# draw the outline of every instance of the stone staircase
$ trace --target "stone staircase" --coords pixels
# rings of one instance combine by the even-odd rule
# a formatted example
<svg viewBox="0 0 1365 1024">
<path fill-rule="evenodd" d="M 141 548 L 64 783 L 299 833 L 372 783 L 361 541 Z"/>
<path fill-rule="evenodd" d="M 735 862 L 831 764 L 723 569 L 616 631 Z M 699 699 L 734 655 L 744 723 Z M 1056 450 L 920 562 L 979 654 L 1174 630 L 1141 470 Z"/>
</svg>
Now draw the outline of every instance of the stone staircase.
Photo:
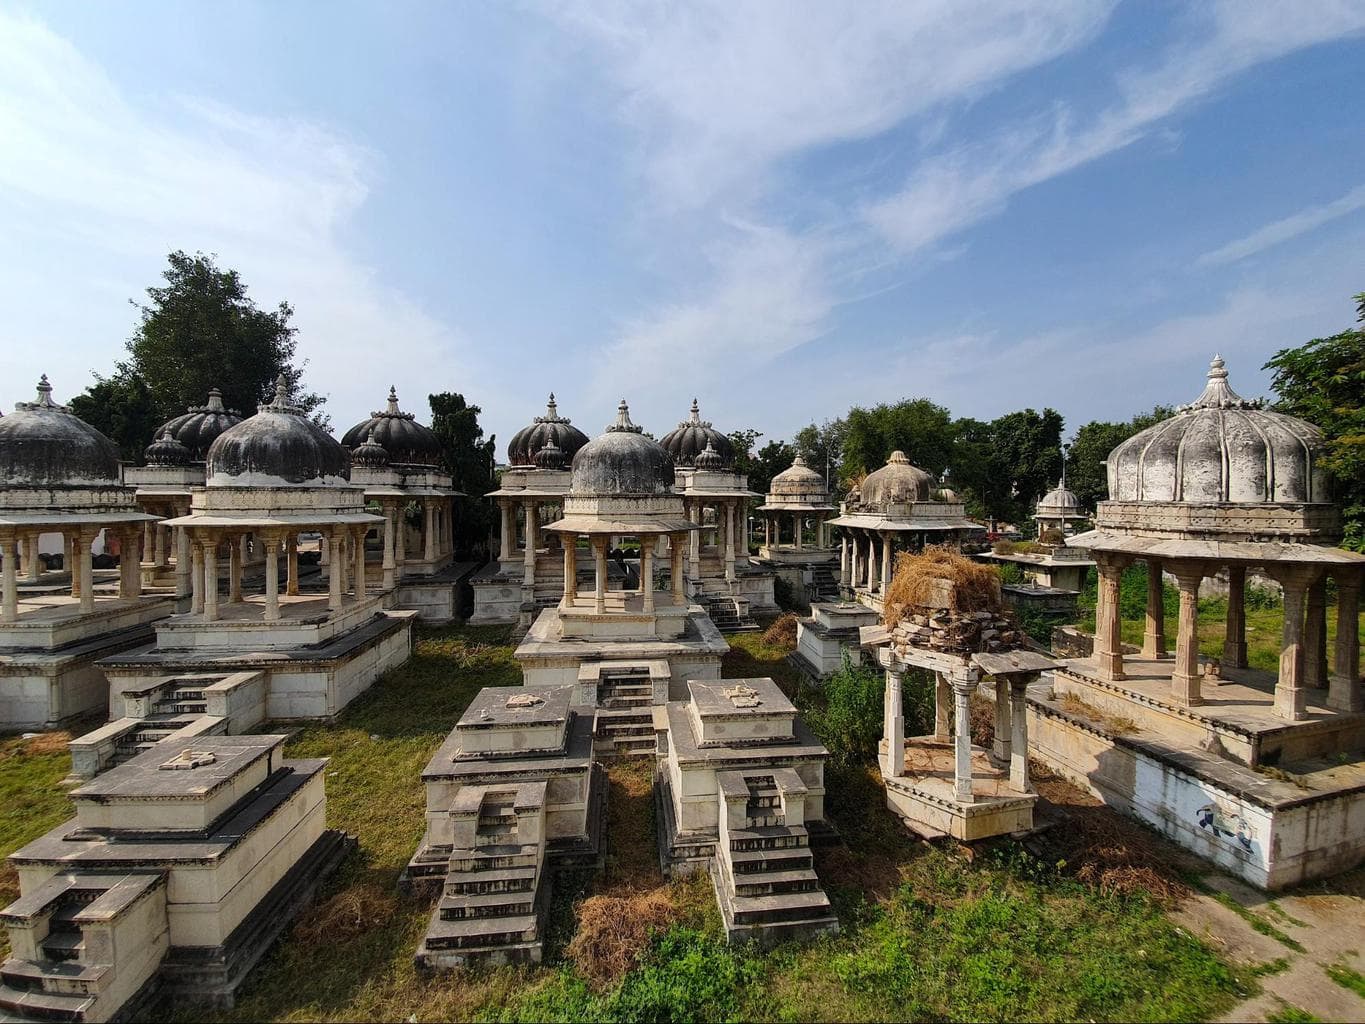
<svg viewBox="0 0 1365 1024">
<path fill-rule="evenodd" d="M 653 686 L 647 668 L 603 670 L 598 686 L 598 705 L 594 735 L 594 749 L 596 753 L 619 756 L 655 756 L 657 744 L 653 720 Z"/>
<path fill-rule="evenodd" d="M 154 988 L 156 972 L 168 948 L 165 876 L 158 872 L 136 874 L 92 875 L 77 873 L 56 875 L 28 896 L 21 898 L 0 913 L 0 920 L 10 931 L 13 954 L 0 967 L 0 1021 L 105 1021 L 122 1008 L 136 1010 L 130 1001 Z"/>
<path fill-rule="evenodd" d="M 807 586 L 808 595 L 812 601 L 833 601 L 839 598 L 840 587 L 837 572 L 828 565 L 816 565 L 812 570 L 812 581 Z"/>
<path fill-rule="evenodd" d="M 546 782 L 510 786 L 467 786 L 459 792 L 451 809 L 456 839 L 449 853 L 440 897 L 415 959 L 420 967 L 445 968 L 481 963 L 540 962 L 542 951 L 541 925 L 548 897 L 548 886 L 543 884 L 545 851 L 543 828 Z"/>
<path fill-rule="evenodd" d="M 791 938 L 837 933 L 838 921 L 815 873 L 808 832 L 803 821 L 804 787 L 794 769 L 753 770 L 717 772 L 721 801 L 720 839 L 712 869 L 712 878 L 730 942 L 755 940 L 765 945 Z"/>
</svg>

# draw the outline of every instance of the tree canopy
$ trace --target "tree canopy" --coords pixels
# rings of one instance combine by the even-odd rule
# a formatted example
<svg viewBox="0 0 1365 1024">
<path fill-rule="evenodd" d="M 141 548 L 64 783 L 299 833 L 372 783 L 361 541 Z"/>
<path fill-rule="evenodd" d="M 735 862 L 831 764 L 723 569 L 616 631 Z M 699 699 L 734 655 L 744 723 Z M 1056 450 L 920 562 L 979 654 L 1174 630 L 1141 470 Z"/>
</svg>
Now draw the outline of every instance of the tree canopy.
<svg viewBox="0 0 1365 1024">
<path fill-rule="evenodd" d="M 125 458 L 139 459 L 158 425 L 194 406 L 203 404 L 211 387 L 222 391 L 224 404 L 248 416 L 273 395 L 277 378 L 284 375 L 292 401 L 326 426 L 326 417 L 319 412 L 325 398 L 305 390 L 302 381 L 306 361 L 296 364 L 296 330 L 290 322 L 294 312 L 286 301 L 270 312 L 257 308 L 236 270 L 219 268 L 213 254 L 170 252 L 163 286 L 147 288 L 147 303 L 130 300 L 138 310 L 138 324 L 126 345 L 127 355 L 107 378 L 97 375 L 96 384 L 72 400 L 72 410 L 116 440 Z"/>
<path fill-rule="evenodd" d="M 913 398 L 892 404 L 882 403 L 870 409 L 855 407 L 846 415 L 841 472 L 845 482 L 852 482 L 881 467 L 891 452 L 901 449 L 911 463 L 938 477 L 952 461 L 954 434 L 951 415 L 947 409 L 924 398 Z"/>
<path fill-rule="evenodd" d="M 840 419 L 826 420 L 818 426 L 812 423 L 798 431 L 793 437 L 792 444 L 798 454 L 804 458 L 808 466 L 825 477 L 832 494 L 840 494 L 839 478 L 847 429 L 846 420 Z"/>
<path fill-rule="evenodd" d="M 485 437 L 478 420 L 482 408 L 469 404 L 460 393 L 445 392 L 428 396 L 432 419 L 431 428 L 441 442 L 443 466 L 452 476 L 455 486 L 467 496 L 460 501 L 460 513 L 456 518 L 453 540 L 458 557 L 472 557 L 485 544 L 494 521 L 494 508 L 482 496 L 493 489 L 496 442 L 495 436 Z"/>
<path fill-rule="evenodd" d="M 1326 338 L 1314 339 L 1299 347 L 1280 350 L 1263 368 L 1273 370 L 1272 387 L 1279 399 L 1277 409 L 1306 420 L 1322 429 L 1326 443 L 1321 463 L 1334 475 L 1334 500 L 1342 506 L 1345 537 L 1342 546 L 1365 552 L 1365 293 L 1356 294 L 1358 327 Z"/>
<path fill-rule="evenodd" d="M 1093 512 L 1098 502 L 1108 499 L 1106 460 L 1110 452 L 1122 442 L 1142 430 L 1174 414 L 1171 406 L 1157 406 L 1149 413 L 1143 413 L 1126 422 L 1091 421 L 1077 430 L 1069 452 L 1067 478 L 1068 487 L 1076 494 L 1083 508 Z"/>
</svg>

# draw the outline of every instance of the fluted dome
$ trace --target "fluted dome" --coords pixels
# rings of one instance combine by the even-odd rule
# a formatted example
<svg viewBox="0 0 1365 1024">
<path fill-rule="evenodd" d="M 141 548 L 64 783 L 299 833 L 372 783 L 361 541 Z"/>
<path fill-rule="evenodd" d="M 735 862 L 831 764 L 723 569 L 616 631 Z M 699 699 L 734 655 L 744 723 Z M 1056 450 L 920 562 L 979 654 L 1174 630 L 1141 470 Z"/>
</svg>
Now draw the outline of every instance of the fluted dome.
<svg viewBox="0 0 1365 1024">
<path fill-rule="evenodd" d="M 562 470 L 565 462 L 564 452 L 552 440 L 535 453 L 534 460 L 535 466 L 542 470 Z"/>
<path fill-rule="evenodd" d="M 1080 516 L 1083 511 L 1081 504 L 1077 495 L 1065 486 L 1064 482 L 1059 482 L 1058 486 L 1039 500 L 1036 506 L 1035 514 L 1041 516 Z"/>
<path fill-rule="evenodd" d="M 184 413 L 164 423 L 154 434 L 159 439 L 166 433 L 189 451 L 189 461 L 205 461 L 210 445 L 224 432 L 244 419 L 238 411 L 225 408 L 221 393 L 216 387 L 209 391 L 206 403 L 202 406 L 192 406 Z"/>
<path fill-rule="evenodd" d="M 709 440 L 706 446 L 694 459 L 694 465 L 696 469 L 706 471 L 719 471 L 725 467 L 725 460 L 721 454 L 715 450 Z"/>
<path fill-rule="evenodd" d="M 164 427 L 158 438 L 144 450 L 144 459 L 149 466 L 186 466 L 192 461 L 190 450 Z"/>
<path fill-rule="evenodd" d="M 401 411 L 395 389 L 391 386 L 385 410 L 373 412 L 369 418 L 353 426 L 342 436 L 341 445 L 353 451 L 370 437 L 387 452 L 391 464 L 403 465 L 436 466 L 441 463 L 442 445 L 433 431 L 428 427 L 417 422 L 414 414 Z"/>
<path fill-rule="evenodd" d="M 45 374 L 38 383 L 36 401 L 16 403 L 11 415 L 0 417 L 0 487 L 118 486 L 122 480 L 117 446 L 105 435 L 51 399 L 52 389 Z"/>
<path fill-rule="evenodd" d="M 376 469 L 381 469 L 388 466 L 391 460 L 387 449 L 376 441 L 373 429 L 371 429 L 364 442 L 354 447 L 351 452 L 352 466 Z"/>
<path fill-rule="evenodd" d="M 771 481 L 771 490 L 775 493 L 785 493 L 789 491 L 807 492 L 814 488 L 824 490 L 825 485 L 824 478 L 817 472 L 809 467 L 802 455 L 797 454 L 791 466 L 773 477 Z"/>
<path fill-rule="evenodd" d="M 1136 434 L 1112 450 L 1107 461 L 1109 495 L 1112 501 L 1207 503 L 1319 503 L 1329 501 L 1326 473 L 1317 466 L 1316 451 L 1323 437 L 1320 430 L 1307 422 L 1262 408 L 1261 403 L 1242 399 L 1229 386 L 1224 361 L 1216 355 L 1211 364 L 1204 393 L 1174 416 Z"/>
<path fill-rule="evenodd" d="M 688 420 L 679 423 L 677 427 L 662 438 L 660 443 L 669 454 L 676 466 L 693 466 L 697 457 L 710 446 L 720 458 L 722 466 L 731 466 L 734 461 L 734 446 L 727 436 L 713 427 L 712 422 L 701 420 L 697 401 L 694 397 Z"/>
<path fill-rule="evenodd" d="M 865 478 L 860 489 L 862 503 L 870 505 L 887 505 L 930 500 L 934 481 L 930 474 L 910 464 L 904 453 L 898 449 L 892 453 L 885 465 Z"/>
<path fill-rule="evenodd" d="M 623 398 L 618 409 L 618 419 L 602 435 L 580 448 L 573 459 L 570 493 L 576 495 L 623 496 L 671 495 L 675 469 L 668 453 L 658 442 L 644 436 L 641 428 L 631 422 L 627 404 Z"/>
<path fill-rule="evenodd" d="M 510 466 L 531 466 L 535 464 L 535 454 L 551 441 L 563 452 L 565 461 L 573 459 L 578 451 L 588 443 L 588 438 L 583 432 L 572 426 L 569 419 L 558 415 L 554 394 L 550 393 L 546 414 L 535 418 L 533 422 L 516 433 L 509 443 L 507 451 Z"/>
<path fill-rule="evenodd" d="M 227 430 L 214 441 L 207 454 L 207 486 L 331 486 L 347 484 L 350 474 L 350 456 L 348 451 L 328 433 L 308 419 L 300 408 L 288 402 L 286 380 L 282 376 L 277 383 L 275 399 L 252 416 Z"/>
</svg>

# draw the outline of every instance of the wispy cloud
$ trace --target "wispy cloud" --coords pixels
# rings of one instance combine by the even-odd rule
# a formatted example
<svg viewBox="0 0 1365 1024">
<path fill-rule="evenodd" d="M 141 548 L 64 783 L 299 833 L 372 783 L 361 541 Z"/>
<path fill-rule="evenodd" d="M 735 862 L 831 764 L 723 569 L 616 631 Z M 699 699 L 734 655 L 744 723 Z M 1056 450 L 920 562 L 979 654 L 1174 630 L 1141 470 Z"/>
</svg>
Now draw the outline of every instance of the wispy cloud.
<svg viewBox="0 0 1365 1024">
<path fill-rule="evenodd" d="M 1354 188 L 1332 202 L 1308 207 L 1294 214 L 1268 224 L 1243 237 L 1202 255 L 1196 261 L 1197 266 L 1218 266 L 1235 262 L 1311 231 L 1325 224 L 1365 207 L 1365 184 Z"/>
<path fill-rule="evenodd" d="M 179 96 L 156 102 L 127 97 L 98 65 L 39 21 L 0 11 L 0 214 L 9 228 L 0 244 L 0 264 L 17 272 L 0 275 L 0 299 L 17 314 L 7 318 L 15 345 L 1 345 L 5 379 L 32 377 L 54 326 L 49 311 L 62 307 L 74 284 L 84 296 L 80 338 L 62 361 L 99 370 L 112 364 L 133 320 L 124 301 L 153 282 L 171 248 L 216 251 L 224 264 L 240 270 L 258 302 L 269 306 L 285 297 L 295 306 L 301 354 L 310 360 L 308 382 L 331 397 L 328 409 L 340 421 L 378 405 L 389 382 L 404 386 L 416 405 L 425 397 L 423 365 L 458 352 L 459 337 L 342 245 L 338 235 L 366 200 L 380 157 L 332 129 L 302 120 L 258 117 L 204 99 Z M 354 371 L 373 361 L 396 338 L 411 362 L 390 367 L 382 383 Z M 64 381 L 67 396 L 85 385 L 84 373 Z M 32 273 L 36 261 L 46 261 L 49 274 Z"/>
</svg>

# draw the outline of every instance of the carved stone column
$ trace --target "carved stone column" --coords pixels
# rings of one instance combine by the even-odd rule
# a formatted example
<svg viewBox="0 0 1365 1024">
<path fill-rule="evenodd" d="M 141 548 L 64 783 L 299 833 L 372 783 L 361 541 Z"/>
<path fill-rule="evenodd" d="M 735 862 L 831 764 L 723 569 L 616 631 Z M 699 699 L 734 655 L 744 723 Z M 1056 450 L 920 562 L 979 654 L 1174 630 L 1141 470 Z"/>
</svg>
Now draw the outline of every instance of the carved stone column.
<svg viewBox="0 0 1365 1024">
<path fill-rule="evenodd" d="M 207 532 L 202 541 L 203 557 L 203 615 L 206 621 L 216 621 L 219 615 L 217 535 Z"/>
<path fill-rule="evenodd" d="M 176 582 L 175 594 L 177 598 L 183 598 L 191 595 L 193 587 L 192 580 L 192 556 L 190 552 L 189 530 L 184 527 L 175 527 L 176 553 L 175 578 Z"/>
<path fill-rule="evenodd" d="M 515 525 L 514 507 L 510 501 L 505 499 L 499 499 L 499 503 L 501 526 L 499 561 L 504 563 L 511 560 L 514 543 Z"/>
<path fill-rule="evenodd" d="M 1012 678 L 1009 685 L 1010 693 L 1012 735 L 1010 753 L 1010 783 L 1012 788 L 1021 792 L 1032 792 L 1028 764 L 1028 739 L 1026 709 L 1026 692 L 1028 684 L 1037 676 L 1027 676 L 1020 678 Z"/>
<path fill-rule="evenodd" d="M 735 565 L 736 561 L 736 530 L 737 508 L 736 504 L 728 501 L 721 503 L 718 507 L 718 511 L 723 510 L 725 521 L 725 579 L 729 582 L 735 581 L 736 577 Z"/>
<path fill-rule="evenodd" d="M 1162 576 L 1163 566 L 1159 560 L 1147 559 L 1147 595 L 1146 614 L 1142 654 L 1144 658 L 1153 659 L 1165 658 L 1167 654 L 1164 630 L 1164 592 Z"/>
<path fill-rule="evenodd" d="M 80 583 L 80 610 L 84 613 L 94 611 L 92 545 L 98 534 L 98 530 L 82 530 L 78 539 L 78 556 Z"/>
<path fill-rule="evenodd" d="M 433 562 L 437 559 L 436 536 L 436 522 L 435 507 L 431 499 L 424 499 L 422 503 L 424 517 L 423 524 L 423 539 L 424 561 Z M 528 536 L 530 535 L 531 527 L 528 521 Z"/>
<path fill-rule="evenodd" d="M 382 585 L 385 590 L 392 590 L 396 587 L 395 527 L 396 505 L 390 501 L 382 504 L 382 511 L 384 516 L 383 541 L 383 549 L 381 566 L 382 572 Z"/>
<path fill-rule="evenodd" d="M 971 694 L 975 689 L 978 678 L 974 673 L 964 672 L 950 676 L 955 710 L 954 763 L 954 796 L 959 803 L 973 803 L 971 759 L 970 714 L 969 702 Z"/>
<path fill-rule="evenodd" d="M 641 560 L 640 565 L 640 587 L 642 596 L 643 610 L 646 614 L 654 612 L 655 608 L 654 575 L 654 547 L 657 537 L 640 537 Z"/>
<path fill-rule="evenodd" d="M 1327 685 L 1326 657 L 1326 578 L 1322 575 L 1307 590 L 1305 615 L 1303 668 L 1304 684 L 1309 689 L 1321 689 Z"/>
<path fill-rule="evenodd" d="M 688 535 L 681 533 L 670 534 L 671 576 L 671 585 L 673 602 L 676 607 L 683 607 L 685 603 L 685 588 L 683 567 L 684 545 Z"/>
<path fill-rule="evenodd" d="M 564 574 L 563 597 L 566 607 L 572 607 L 576 595 L 577 555 L 577 536 L 573 534 L 561 534 L 561 541 L 563 552 L 563 570 Z"/>
<path fill-rule="evenodd" d="M 279 588 L 279 560 L 280 538 L 278 534 L 270 532 L 263 535 L 265 561 L 264 620 L 268 622 L 278 621 L 280 617 Z"/>
<path fill-rule="evenodd" d="M 893 534 L 889 531 L 885 531 L 882 536 L 881 581 L 881 590 L 884 594 L 889 588 L 894 568 L 893 561 Z"/>
<path fill-rule="evenodd" d="M 607 570 L 606 549 L 607 537 L 591 536 L 590 541 L 593 550 L 595 570 L 595 614 L 604 614 L 606 610 L 605 597 L 607 586 Z"/>
<path fill-rule="evenodd" d="M 994 722 L 992 753 L 992 758 L 999 766 L 1009 765 L 1011 757 L 1012 730 L 1009 680 L 1000 676 L 995 679 Z"/>
<path fill-rule="evenodd" d="M 329 575 L 329 611 L 340 611 L 343 603 L 343 578 L 345 574 L 345 562 L 342 552 L 343 537 L 340 527 L 333 527 L 323 539 L 328 546 L 331 568 Z"/>
<path fill-rule="evenodd" d="M 1200 688 L 1201 678 L 1198 661 L 1199 646 L 1197 604 L 1199 587 L 1207 568 L 1202 563 L 1175 562 L 1172 570 L 1178 581 L 1180 600 L 1175 666 L 1172 675 L 1172 698 L 1181 705 L 1191 707 L 1203 704 Z"/>
<path fill-rule="evenodd" d="M 935 711 L 934 734 L 935 741 L 941 743 L 948 743 L 952 736 L 952 703 L 951 688 L 947 677 L 944 673 L 935 672 Z"/>
<path fill-rule="evenodd" d="M 1240 669 L 1248 667 L 1245 634 L 1245 605 L 1246 571 L 1245 566 L 1234 566 L 1228 567 L 1229 586 L 1227 612 L 1225 623 L 1225 636 L 1221 661 L 1223 667 Z"/>
<path fill-rule="evenodd" d="M 242 544 L 244 538 L 229 538 L 229 586 L 228 603 L 240 603 L 242 599 L 242 577 L 243 557 Z"/>
<path fill-rule="evenodd" d="M 884 702 L 884 738 L 886 747 L 882 770 L 885 777 L 902 777 L 905 773 L 905 730 L 903 712 L 903 672 L 889 667 L 886 670 L 886 686 Z"/>
<path fill-rule="evenodd" d="M 366 570 L 365 539 L 367 531 L 365 527 L 358 527 L 352 534 L 352 544 L 354 560 L 353 578 L 352 582 L 355 600 L 360 601 L 365 599 L 367 591 Z"/>
<path fill-rule="evenodd" d="M 1289 721 L 1298 721 L 1306 718 L 1307 690 L 1304 684 L 1304 634 L 1306 593 L 1321 570 L 1299 565 L 1267 566 L 1267 573 L 1283 587 L 1283 628 L 1279 675 L 1275 690 L 1275 712 Z"/>
<path fill-rule="evenodd" d="M 839 581 L 841 586 L 847 586 L 850 578 L 850 567 L 849 546 L 846 534 L 841 534 L 840 549 L 840 574 Z"/>
<path fill-rule="evenodd" d="M 1365 698 L 1362 694 L 1360 679 L 1360 659 L 1358 626 L 1360 589 L 1362 580 L 1362 569 L 1334 569 L 1333 575 L 1336 582 L 1338 595 L 1335 645 L 1333 667 L 1329 682 L 1328 707 L 1341 712 L 1365 712 Z"/>
<path fill-rule="evenodd" d="M 14 533 L 0 534 L 0 557 L 2 581 L 0 585 L 0 621 L 8 623 L 16 621 L 18 614 L 18 586 L 19 562 L 18 543 Z"/>
<path fill-rule="evenodd" d="M 191 539 L 191 578 L 192 582 L 191 597 L 191 614 L 205 614 L 206 602 L 204 543 L 200 538 L 196 537 Z"/>
<path fill-rule="evenodd" d="M 1098 676 L 1103 680 L 1117 681 L 1125 678 L 1122 650 L 1119 594 L 1122 573 L 1130 561 L 1125 557 L 1096 552 L 1094 556 L 1097 564 L 1098 578 L 1094 659 Z"/>
<path fill-rule="evenodd" d="M 286 538 L 285 544 L 287 564 L 286 587 L 286 596 L 299 596 L 299 570 L 297 534 L 291 531 Z"/>
</svg>

